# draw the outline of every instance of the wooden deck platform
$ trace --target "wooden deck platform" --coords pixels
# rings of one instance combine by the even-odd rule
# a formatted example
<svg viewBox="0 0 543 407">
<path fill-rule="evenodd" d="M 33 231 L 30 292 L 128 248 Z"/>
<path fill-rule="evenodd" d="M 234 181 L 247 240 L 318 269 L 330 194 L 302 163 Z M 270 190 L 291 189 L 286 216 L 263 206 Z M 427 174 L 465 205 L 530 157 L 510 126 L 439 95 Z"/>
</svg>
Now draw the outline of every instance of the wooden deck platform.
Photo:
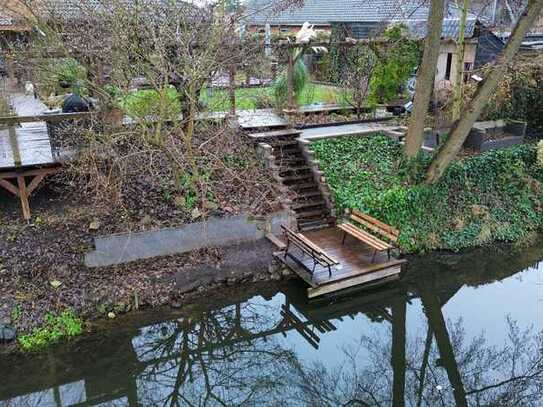
<svg viewBox="0 0 543 407">
<path fill-rule="evenodd" d="M 43 122 L 36 122 L 34 123 L 25 123 L 20 127 L 11 127 L 5 130 L 0 130 L 0 170 L 13 169 L 23 167 L 31 167 L 55 164 L 56 160 L 53 155 L 46 124 Z"/>
<path fill-rule="evenodd" d="M 313 276 L 309 273 L 313 266 L 313 260 L 308 256 L 302 256 L 301 251 L 296 248 L 289 250 L 290 255 L 285 258 L 283 252 L 277 252 L 275 256 L 291 269 L 309 285 L 307 297 L 312 298 L 357 286 L 375 286 L 398 278 L 401 271 L 402 264 L 407 260 L 391 258 L 389 261 L 386 253 L 378 253 L 372 263 L 373 250 L 358 240 L 348 236 L 342 246 L 343 233 L 335 227 L 303 233 L 303 235 L 322 249 L 330 256 L 341 263 L 332 269 L 332 277 L 329 277 L 328 270 L 318 266 Z"/>
</svg>

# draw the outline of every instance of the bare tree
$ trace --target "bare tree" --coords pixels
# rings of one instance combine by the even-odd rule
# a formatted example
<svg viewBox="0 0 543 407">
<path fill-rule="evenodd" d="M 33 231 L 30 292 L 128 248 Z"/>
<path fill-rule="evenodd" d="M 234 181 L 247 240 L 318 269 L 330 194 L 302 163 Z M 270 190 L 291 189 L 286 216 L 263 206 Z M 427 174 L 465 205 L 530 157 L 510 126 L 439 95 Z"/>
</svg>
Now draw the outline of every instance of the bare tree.
<svg viewBox="0 0 543 407">
<path fill-rule="evenodd" d="M 410 120 L 406 140 L 405 152 L 408 157 L 413 157 L 417 155 L 423 143 L 424 137 L 424 126 L 432 93 L 434 88 L 434 81 L 439 53 L 442 28 L 444 13 L 444 0 L 432 0 L 431 5 L 422 63 L 421 63 L 417 77 L 413 111 Z"/>
<path fill-rule="evenodd" d="M 454 94 L 452 117 L 453 121 L 459 120 L 463 100 L 464 78 L 464 67 L 465 45 L 465 33 L 467 20 L 468 10 L 470 4 L 470 0 L 464 0 L 462 9 L 461 10 L 461 18 L 458 39 L 456 45 L 456 75 L 453 92 Z"/>
<path fill-rule="evenodd" d="M 346 89 L 342 93 L 342 97 L 344 101 L 355 109 L 358 119 L 360 119 L 362 111 L 366 104 L 371 82 L 376 64 L 376 56 L 371 48 L 361 44 L 359 44 L 347 50 L 346 64 L 341 82 L 342 87 Z"/>
</svg>

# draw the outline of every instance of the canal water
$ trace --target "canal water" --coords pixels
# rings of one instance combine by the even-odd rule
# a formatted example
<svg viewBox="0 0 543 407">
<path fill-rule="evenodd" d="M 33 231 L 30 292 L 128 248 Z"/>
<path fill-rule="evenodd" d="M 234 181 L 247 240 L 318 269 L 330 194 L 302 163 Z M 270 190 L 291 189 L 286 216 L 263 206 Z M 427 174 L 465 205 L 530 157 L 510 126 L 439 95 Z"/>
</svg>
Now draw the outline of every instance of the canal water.
<svg viewBox="0 0 543 407">
<path fill-rule="evenodd" d="M 442 254 L 423 259 L 412 259 L 401 281 L 378 290 L 353 292 L 340 296 L 308 303 L 302 286 L 295 282 L 275 286 L 267 284 L 230 292 L 181 309 L 138 314 L 106 323 L 95 334 L 53 347 L 36 355 L 4 357 L 0 362 L 0 406 L 393 406 L 543 406 L 543 246 L 541 242 L 529 249 L 493 248 L 458 255 Z"/>
</svg>

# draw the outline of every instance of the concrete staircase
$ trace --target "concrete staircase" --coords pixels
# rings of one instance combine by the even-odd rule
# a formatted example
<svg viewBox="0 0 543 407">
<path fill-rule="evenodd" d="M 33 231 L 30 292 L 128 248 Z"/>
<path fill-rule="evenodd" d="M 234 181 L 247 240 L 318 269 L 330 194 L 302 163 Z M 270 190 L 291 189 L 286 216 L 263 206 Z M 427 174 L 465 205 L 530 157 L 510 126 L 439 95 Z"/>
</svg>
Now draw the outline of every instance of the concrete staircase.
<svg viewBox="0 0 543 407">
<path fill-rule="evenodd" d="M 318 181 L 318 176 L 306 159 L 304 155 L 298 139 L 301 132 L 294 129 L 283 129 L 267 132 L 250 134 L 249 137 L 254 140 L 263 151 L 269 167 L 278 181 L 282 184 L 283 190 L 288 197 L 286 204 L 297 224 L 298 230 L 303 231 L 314 230 L 329 227 L 335 224 L 335 219 L 332 215 L 330 206 L 324 196 Z"/>
</svg>

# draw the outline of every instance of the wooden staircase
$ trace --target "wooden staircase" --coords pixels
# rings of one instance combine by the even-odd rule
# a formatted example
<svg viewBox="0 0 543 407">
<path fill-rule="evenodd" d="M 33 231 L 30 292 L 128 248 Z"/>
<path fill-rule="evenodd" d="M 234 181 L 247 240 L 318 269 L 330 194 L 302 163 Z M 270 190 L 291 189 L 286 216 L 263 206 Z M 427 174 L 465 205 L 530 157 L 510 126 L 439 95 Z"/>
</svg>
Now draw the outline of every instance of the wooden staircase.
<svg viewBox="0 0 543 407">
<path fill-rule="evenodd" d="M 272 161 L 270 167 L 276 177 L 288 191 L 290 198 L 288 207 L 293 212 L 299 231 L 306 231 L 324 228 L 334 225 L 335 221 L 323 195 L 312 168 L 307 161 L 298 142 L 301 131 L 294 129 L 284 129 L 268 132 L 252 134 L 248 136 L 258 143 L 263 143 L 271 148 Z"/>
</svg>

